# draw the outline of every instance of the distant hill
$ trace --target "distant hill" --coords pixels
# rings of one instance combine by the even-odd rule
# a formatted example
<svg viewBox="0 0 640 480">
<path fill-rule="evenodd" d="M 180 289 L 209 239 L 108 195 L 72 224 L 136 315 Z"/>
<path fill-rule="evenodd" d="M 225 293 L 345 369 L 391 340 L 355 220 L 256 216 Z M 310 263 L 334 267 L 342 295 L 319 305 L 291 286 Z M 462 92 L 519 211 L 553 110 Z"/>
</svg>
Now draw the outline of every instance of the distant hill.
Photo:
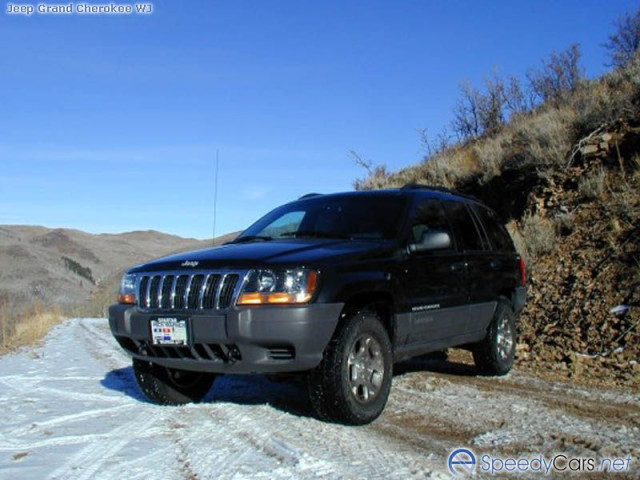
<svg viewBox="0 0 640 480">
<path fill-rule="evenodd" d="M 112 298 L 119 278 L 123 270 L 134 265 L 175 252 L 208 247 L 212 240 L 200 240 L 184 238 L 155 231 L 137 231 L 119 234 L 92 234 L 72 229 L 54 229 L 38 226 L 0 225 L 0 301 L 17 311 L 37 301 L 45 306 L 56 305 L 65 310 L 84 309 L 93 297 L 100 296 L 103 290 L 108 289 L 107 295 Z M 218 238 L 216 244 L 232 239 L 236 233 Z"/>
</svg>

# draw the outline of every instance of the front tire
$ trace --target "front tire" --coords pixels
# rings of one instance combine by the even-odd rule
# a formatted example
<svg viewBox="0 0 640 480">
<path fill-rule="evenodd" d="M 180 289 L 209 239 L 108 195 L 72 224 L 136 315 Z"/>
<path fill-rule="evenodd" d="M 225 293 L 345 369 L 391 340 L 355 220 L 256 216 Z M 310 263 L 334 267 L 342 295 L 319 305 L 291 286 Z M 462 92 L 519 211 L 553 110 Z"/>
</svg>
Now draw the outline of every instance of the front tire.
<svg viewBox="0 0 640 480">
<path fill-rule="evenodd" d="M 216 377 L 214 374 L 167 368 L 147 361 L 133 359 L 134 374 L 137 382 L 144 395 L 150 400 L 161 405 L 180 405 L 188 403 L 197 403 L 206 395 L 211 388 Z"/>
<path fill-rule="evenodd" d="M 489 326 L 485 339 L 475 346 L 473 350 L 473 356 L 478 372 L 483 375 L 503 375 L 509 372 L 513 364 L 515 358 L 516 344 L 517 339 L 515 315 L 511 304 L 505 299 L 500 299 L 492 320 Z"/>
<path fill-rule="evenodd" d="M 391 386 L 393 364 L 391 342 L 378 314 L 371 311 L 361 311 L 345 318 L 327 347 L 321 364 L 307 376 L 311 402 L 318 416 L 323 420 L 351 425 L 360 425 L 370 423 L 380 415 L 386 404 Z"/>
</svg>

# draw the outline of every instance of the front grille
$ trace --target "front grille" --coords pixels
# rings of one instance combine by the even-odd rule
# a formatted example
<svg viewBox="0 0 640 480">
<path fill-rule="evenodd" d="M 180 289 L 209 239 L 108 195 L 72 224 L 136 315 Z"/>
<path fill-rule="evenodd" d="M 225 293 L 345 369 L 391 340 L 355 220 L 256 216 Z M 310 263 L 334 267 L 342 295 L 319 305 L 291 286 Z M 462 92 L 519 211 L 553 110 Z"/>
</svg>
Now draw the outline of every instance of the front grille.
<svg viewBox="0 0 640 480">
<path fill-rule="evenodd" d="M 140 277 L 138 287 L 138 306 L 147 309 L 178 310 L 202 310 L 225 309 L 229 308 L 236 297 L 239 286 L 240 274 L 233 272 L 229 273 L 217 272 L 199 272 L 195 273 L 176 273 L 166 274 L 160 273 L 144 274 Z"/>
</svg>

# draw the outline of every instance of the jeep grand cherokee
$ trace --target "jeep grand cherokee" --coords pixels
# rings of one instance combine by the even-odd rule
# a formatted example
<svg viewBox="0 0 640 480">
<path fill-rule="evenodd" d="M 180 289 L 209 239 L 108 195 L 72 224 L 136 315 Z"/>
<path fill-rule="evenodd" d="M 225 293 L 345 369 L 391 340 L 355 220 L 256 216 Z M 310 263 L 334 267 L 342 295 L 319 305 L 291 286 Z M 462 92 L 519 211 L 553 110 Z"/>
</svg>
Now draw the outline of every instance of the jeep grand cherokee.
<svg viewBox="0 0 640 480">
<path fill-rule="evenodd" d="M 227 374 L 263 374 L 301 373 L 306 376 L 312 405 L 320 418 L 347 424 L 365 424 L 380 416 L 389 396 L 394 362 L 450 347 L 462 347 L 471 350 L 480 374 L 504 375 L 513 365 L 516 341 L 516 320 L 526 301 L 525 265 L 496 214 L 476 200 L 441 188 L 411 184 L 400 189 L 320 195 L 311 194 L 269 212 L 229 244 L 163 258 L 131 269 L 123 277 L 117 303 L 109 309 L 110 328 L 117 341 L 132 356 L 135 378 L 147 398 L 164 405 L 197 402 L 208 393 L 216 376 Z"/>
</svg>

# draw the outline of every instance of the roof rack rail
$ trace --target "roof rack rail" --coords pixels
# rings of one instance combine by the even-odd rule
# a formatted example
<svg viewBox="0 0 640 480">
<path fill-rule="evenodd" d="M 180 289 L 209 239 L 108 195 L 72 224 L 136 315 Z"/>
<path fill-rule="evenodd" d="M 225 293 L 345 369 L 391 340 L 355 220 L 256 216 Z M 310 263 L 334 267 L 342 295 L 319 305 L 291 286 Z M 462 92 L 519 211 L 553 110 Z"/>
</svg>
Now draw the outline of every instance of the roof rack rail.
<svg viewBox="0 0 640 480">
<path fill-rule="evenodd" d="M 323 194 L 317 193 L 307 193 L 309 194 L 302 195 L 302 196 L 297 199 L 300 200 L 317 196 L 321 196 Z"/>
<path fill-rule="evenodd" d="M 437 191 L 441 192 L 454 193 L 452 190 L 445 187 L 428 185 L 415 183 L 409 183 L 400 188 L 400 190 L 417 190 L 421 189 Z"/>
<path fill-rule="evenodd" d="M 401 191 L 416 190 L 429 190 L 439 192 L 448 193 L 462 197 L 468 198 L 473 200 L 478 201 L 478 199 L 471 195 L 463 193 L 444 187 L 440 186 L 436 186 L 414 183 L 409 183 L 400 188 Z"/>
</svg>

